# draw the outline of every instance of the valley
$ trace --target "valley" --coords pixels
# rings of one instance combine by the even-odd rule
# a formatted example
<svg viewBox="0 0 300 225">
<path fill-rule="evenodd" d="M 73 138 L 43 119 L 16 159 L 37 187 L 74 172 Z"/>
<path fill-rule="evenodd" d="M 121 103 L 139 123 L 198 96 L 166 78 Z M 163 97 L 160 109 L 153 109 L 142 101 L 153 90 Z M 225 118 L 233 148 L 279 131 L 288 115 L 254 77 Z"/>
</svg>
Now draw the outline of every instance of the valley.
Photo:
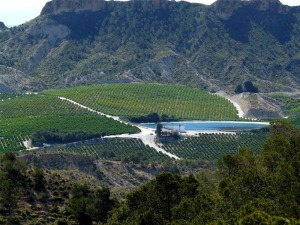
<svg viewBox="0 0 300 225">
<path fill-rule="evenodd" d="M 284 5 L 278 0 L 218 0 L 210 6 L 181 1 L 153 0 L 109 1 L 99 0 L 51 0 L 44 7 L 38 17 L 21 25 L 10 28 L 0 23 L 0 224 L 102 225 L 227 224 L 278 224 L 299 225 L 300 205 L 299 187 L 300 149 L 300 6 L 291 7 Z M 204 127 L 214 123 L 215 127 Z"/>
</svg>

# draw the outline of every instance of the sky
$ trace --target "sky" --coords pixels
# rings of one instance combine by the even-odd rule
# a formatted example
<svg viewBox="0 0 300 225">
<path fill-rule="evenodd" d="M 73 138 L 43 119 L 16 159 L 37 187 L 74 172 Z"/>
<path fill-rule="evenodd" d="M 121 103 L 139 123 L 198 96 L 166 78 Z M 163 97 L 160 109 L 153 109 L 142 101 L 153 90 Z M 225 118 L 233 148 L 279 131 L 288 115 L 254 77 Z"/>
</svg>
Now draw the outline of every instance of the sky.
<svg viewBox="0 0 300 225">
<path fill-rule="evenodd" d="M 4 22 L 6 26 L 14 26 L 19 25 L 31 20 L 39 15 L 43 7 L 49 0 L 0 0 L 0 21 Z M 300 0 L 281 0 L 282 3 L 286 5 L 295 6 L 299 6 L 300 4 Z M 208 5 L 212 4 L 215 0 L 185 0 L 191 2 L 207 4 Z"/>
</svg>

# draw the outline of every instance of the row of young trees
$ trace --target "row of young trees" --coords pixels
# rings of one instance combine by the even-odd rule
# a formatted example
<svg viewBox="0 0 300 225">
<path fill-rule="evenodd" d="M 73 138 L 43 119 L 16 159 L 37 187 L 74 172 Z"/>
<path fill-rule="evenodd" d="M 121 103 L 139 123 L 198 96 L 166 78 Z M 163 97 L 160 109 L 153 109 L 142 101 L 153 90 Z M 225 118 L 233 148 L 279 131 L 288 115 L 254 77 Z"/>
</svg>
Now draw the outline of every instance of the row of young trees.
<svg viewBox="0 0 300 225">
<path fill-rule="evenodd" d="M 141 140 L 137 139 L 131 139 L 114 138 L 110 139 L 102 139 L 100 142 L 91 144 L 85 143 L 87 144 L 76 146 L 77 145 L 60 146 L 53 149 L 49 149 L 49 152 L 56 152 L 65 153 L 78 154 L 93 155 L 100 159 L 105 160 L 109 160 L 122 161 L 126 163 L 131 162 L 138 164 L 139 163 L 143 163 L 147 164 L 150 162 L 162 162 L 171 160 L 169 157 L 161 153 L 150 147 L 145 145 Z"/>
<path fill-rule="evenodd" d="M 145 116 L 134 117 L 130 117 L 128 118 L 131 122 L 138 123 L 154 123 L 163 122 L 176 121 L 176 118 L 173 116 L 169 117 L 168 115 L 164 114 L 161 115 L 161 116 L 157 113 L 151 113 Z"/>
<path fill-rule="evenodd" d="M 101 138 L 101 137 L 106 135 L 106 133 L 105 132 L 101 133 L 94 132 L 74 131 L 65 132 L 67 131 L 61 131 L 57 129 L 46 129 L 39 131 L 35 132 L 32 136 L 32 143 L 36 146 L 40 146 L 44 144 L 42 143 L 68 143 L 72 142 L 79 141 L 87 140 L 95 138 Z"/>
<path fill-rule="evenodd" d="M 1 122 L 0 137 L 0 151 L 11 151 L 24 150 L 23 141 L 27 140 L 32 137 L 37 143 L 41 143 L 50 141 L 63 143 L 84 140 L 90 138 L 98 137 L 102 136 L 104 132 L 107 134 L 113 134 L 132 133 L 139 132 L 139 129 L 133 126 L 124 124 L 114 120 L 83 109 L 75 105 L 59 99 L 55 96 L 36 94 L 27 95 L 3 94 L 0 96 L 0 106 L 1 110 L 0 117 Z M 59 132 L 55 131 L 53 130 L 59 130 Z M 1 100 L 1 96 L 4 100 Z"/>
<path fill-rule="evenodd" d="M 266 139 L 266 134 L 239 133 L 234 135 L 230 134 L 200 134 L 196 137 L 191 137 L 182 139 L 176 142 L 165 142 L 162 147 L 167 151 L 172 153 L 183 159 L 206 160 L 213 161 L 217 160 L 226 154 L 235 154 L 240 147 L 246 147 L 259 154 L 263 145 Z"/>
<path fill-rule="evenodd" d="M 62 96 L 66 97 L 91 108 L 110 115 L 114 115 L 124 117 L 137 117 L 154 112 L 160 115 L 168 115 L 180 119 L 222 120 L 237 120 L 238 118 L 236 109 L 229 101 L 224 98 L 217 95 L 214 95 L 199 89 L 175 85 L 141 84 L 131 83 L 133 84 L 112 84 L 83 87 L 78 87 L 70 89 L 49 91 L 44 92 L 53 95 Z"/>
</svg>

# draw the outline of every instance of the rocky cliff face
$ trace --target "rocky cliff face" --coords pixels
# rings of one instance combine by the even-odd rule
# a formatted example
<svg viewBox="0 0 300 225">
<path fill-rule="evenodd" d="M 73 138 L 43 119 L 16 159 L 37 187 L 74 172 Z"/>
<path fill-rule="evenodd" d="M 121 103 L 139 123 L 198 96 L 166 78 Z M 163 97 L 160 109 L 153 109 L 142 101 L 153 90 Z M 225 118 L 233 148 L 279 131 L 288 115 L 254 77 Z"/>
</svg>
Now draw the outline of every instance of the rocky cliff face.
<svg viewBox="0 0 300 225">
<path fill-rule="evenodd" d="M 279 0 L 254 0 L 250 1 L 234 0 L 219 0 L 210 7 L 199 4 L 161 0 L 134 0 L 130 2 L 95 0 L 52 0 L 43 8 L 42 15 L 27 23 L 17 27 L 0 29 L 0 83 L 13 90 L 40 90 L 52 88 L 129 80 L 133 81 L 175 83 L 205 88 L 212 91 L 225 90 L 233 93 L 235 88 L 246 81 L 252 81 L 258 88 L 260 92 L 287 91 L 298 91 L 300 87 L 299 39 L 300 27 L 300 7 L 290 7 L 282 5 Z"/>
<path fill-rule="evenodd" d="M 283 5 L 279 0 L 219 0 L 214 3 L 210 6 L 213 10 L 219 17 L 223 19 L 227 19 L 232 16 L 235 11 L 236 10 L 243 7 L 252 7 L 252 8 L 257 10 L 266 11 L 268 10 L 277 13 L 287 13 L 290 9 L 290 7 L 288 6 Z"/>
<path fill-rule="evenodd" d="M 41 15 L 47 15 L 51 14 L 52 15 L 56 15 L 68 12 L 72 12 L 93 11 L 97 11 L 101 10 L 104 6 L 106 1 L 102 0 L 54 0 L 52 1 L 47 3 L 42 10 Z"/>
<path fill-rule="evenodd" d="M 7 28 L 3 22 L 0 22 L 0 29 L 4 29 Z"/>
</svg>

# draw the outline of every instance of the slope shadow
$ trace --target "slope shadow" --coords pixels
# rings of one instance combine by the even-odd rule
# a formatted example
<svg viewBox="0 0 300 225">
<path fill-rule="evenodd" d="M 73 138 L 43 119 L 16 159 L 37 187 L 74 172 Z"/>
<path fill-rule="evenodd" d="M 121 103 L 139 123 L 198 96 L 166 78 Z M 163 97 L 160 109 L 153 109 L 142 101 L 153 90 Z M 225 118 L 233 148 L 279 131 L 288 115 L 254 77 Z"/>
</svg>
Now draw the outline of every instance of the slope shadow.
<svg viewBox="0 0 300 225">
<path fill-rule="evenodd" d="M 227 31 L 231 38 L 235 40 L 247 44 L 249 41 L 249 33 L 252 28 L 254 23 L 262 28 L 273 36 L 282 44 L 288 42 L 291 38 L 293 30 L 293 26 L 297 21 L 296 17 L 291 13 L 282 14 L 268 10 L 266 11 L 261 11 L 249 6 L 250 7 L 243 7 L 235 11 L 233 15 L 229 19 L 224 21 L 224 24 Z"/>
</svg>

